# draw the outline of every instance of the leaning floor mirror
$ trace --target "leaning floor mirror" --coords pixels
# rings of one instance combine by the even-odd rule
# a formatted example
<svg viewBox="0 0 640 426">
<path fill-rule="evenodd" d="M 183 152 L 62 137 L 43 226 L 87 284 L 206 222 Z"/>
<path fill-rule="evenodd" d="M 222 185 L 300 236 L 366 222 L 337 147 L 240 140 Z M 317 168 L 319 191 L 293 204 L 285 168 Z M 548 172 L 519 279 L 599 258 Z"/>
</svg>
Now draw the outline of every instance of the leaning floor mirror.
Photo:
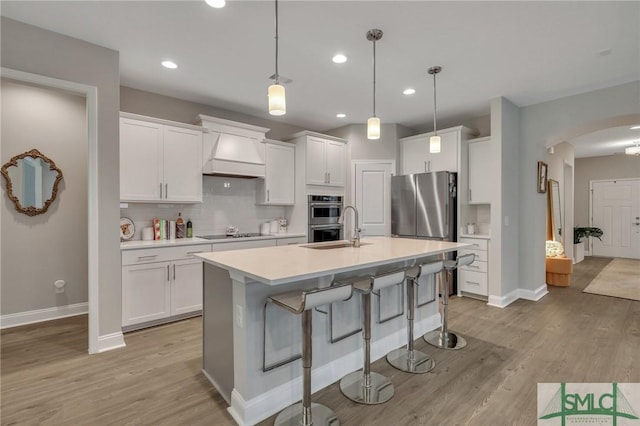
<svg viewBox="0 0 640 426">
<path fill-rule="evenodd" d="M 562 227 L 562 221 L 561 202 L 558 181 L 550 179 L 548 181 L 548 189 L 547 198 L 548 202 L 547 211 L 547 240 L 551 240 L 561 242 L 564 246 L 563 237 L 564 235 Z"/>
<path fill-rule="evenodd" d="M 55 162 L 36 149 L 33 149 L 24 153 L 12 157 L 10 161 L 3 165 L 0 171 L 6 181 L 6 191 L 9 198 L 15 205 L 16 210 L 29 216 L 33 216 L 45 213 L 56 198 L 58 191 L 58 186 L 63 177 L 62 171 L 56 166 Z"/>
</svg>

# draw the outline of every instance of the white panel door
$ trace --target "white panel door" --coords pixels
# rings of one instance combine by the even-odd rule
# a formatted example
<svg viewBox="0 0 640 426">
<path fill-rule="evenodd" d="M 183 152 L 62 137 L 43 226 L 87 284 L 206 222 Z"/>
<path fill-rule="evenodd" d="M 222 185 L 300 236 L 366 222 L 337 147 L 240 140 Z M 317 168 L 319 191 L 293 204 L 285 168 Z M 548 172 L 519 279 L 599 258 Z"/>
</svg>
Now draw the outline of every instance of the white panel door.
<svg viewBox="0 0 640 426">
<path fill-rule="evenodd" d="M 626 179 L 622 180 L 601 181 L 592 183 L 592 226 L 601 228 L 603 231 L 602 242 L 595 238 L 591 238 L 592 248 L 592 254 L 597 256 L 618 257 L 640 259 L 640 179 Z"/>
<path fill-rule="evenodd" d="M 166 201 L 187 202 L 202 202 L 202 132 L 174 127 L 165 126 L 164 137 L 164 197 Z"/>
<path fill-rule="evenodd" d="M 390 192 L 391 178 L 395 165 L 390 161 L 382 161 L 378 162 L 354 162 L 355 166 L 355 203 L 359 213 L 360 224 L 359 225 L 362 230 L 362 236 L 386 236 L 390 235 L 391 229 L 391 203 Z M 347 230 L 354 227 L 350 226 Z"/>
<path fill-rule="evenodd" d="M 163 181 L 163 125 L 136 120 L 120 118 L 120 201 L 150 201 L 161 200 L 164 194 Z"/>
</svg>

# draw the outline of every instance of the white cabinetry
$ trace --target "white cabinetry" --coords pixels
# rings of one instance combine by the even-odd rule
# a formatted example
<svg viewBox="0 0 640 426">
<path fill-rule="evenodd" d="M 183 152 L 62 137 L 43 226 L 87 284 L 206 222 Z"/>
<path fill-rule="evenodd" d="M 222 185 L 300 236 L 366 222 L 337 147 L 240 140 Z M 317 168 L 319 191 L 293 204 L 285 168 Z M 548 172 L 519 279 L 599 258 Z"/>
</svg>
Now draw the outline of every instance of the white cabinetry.
<svg viewBox="0 0 640 426">
<path fill-rule="evenodd" d="M 493 167 L 491 153 L 491 138 L 489 137 L 468 140 L 468 204 L 490 204 L 493 183 L 490 180 L 490 175 L 489 170 Z"/>
<path fill-rule="evenodd" d="M 277 239 L 277 246 L 291 245 L 295 245 L 304 244 L 308 243 L 308 238 L 306 237 L 291 237 L 287 238 L 281 238 Z"/>
<path fill-rule="evenodd" d="M 267 140 L 265 144 L 265 178 L 257 181 L 256 189 L 257 203 L 271 205 L 289 205 L 294 204 L 295 186 L 295 147 L 293 144 Z"/>
<path fill-rule="evenodd" d="M 401 171 L 402 175 L 438 171 L 451 171 L 455 172 L 459 170 L 459 154 L 461 143 L 467 139 L 471 133 L 470 129 L 463 126 L 459 126 L 441 130 L 437 133 L 441 138 L 441 153 L 429 153 L 429 139 L 433 134 L 433 132 L 402 138 L 400 140 L 400 149 Z"/>
<path fill-rule="evenodd" d="M 457 254 L 462 255 L 470 253 L 474 253 L 476 257 L 473 263 L 460 267 L 458 271 L 458 283 L 461 294 L 484 296 L 488 296 L 488 245 L 489 241 L 485 239 L 468 238 L 459 238 L 459 242 L 473 244 L 473 246 L 468 248 L 459 250 Z"/>
<path fill-rule="evenodd" d="M 331 138 L 321 135 L 311 135 L 310 132 L 303 132 L 304 134 L 295 139 L 296 145 L 305 144 L 305 177 L 307 185 L 315 185 L 341 187 L 345 186 L 346 152 L 345 141 L 337 138 Z"/>
<path fill-rule="evenodd" d="M 132 202 L 160 202 L 193 203 L 202 201 L 202 128 L 195 126 L 139 116 L 121 112 L 120 124 L 120 200 Z"/>
<path fill-rule="evenodd" d="M 199 313 L 202 308 L 202 260 L 192 257 L 192 253 L 213 251 L 210 244 L 198 245 L 130 250 L 122 251 L 122 326 L 127 331 L 168 321 Z"/>
</svg>

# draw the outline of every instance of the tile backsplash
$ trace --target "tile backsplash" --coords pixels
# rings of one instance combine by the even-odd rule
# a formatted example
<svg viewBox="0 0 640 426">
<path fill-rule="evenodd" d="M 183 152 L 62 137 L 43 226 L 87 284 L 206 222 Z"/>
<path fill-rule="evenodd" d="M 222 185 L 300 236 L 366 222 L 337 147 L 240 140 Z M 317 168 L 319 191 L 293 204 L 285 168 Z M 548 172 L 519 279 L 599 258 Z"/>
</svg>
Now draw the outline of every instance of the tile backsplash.
<svg viewBox="0 0 640 426">
<path fill-rule="evenodd" d="M 199 204 L 166 204 L 144 203 L 129 203 L 127 208 L 121 209 L 121 217 L 127 217 L 133 220 L 137 231 L 132 239 L 141 240 L 142 228 L 152 226 L 152 219 L 157 218 L 175 221 L 180 211 L 185 222 L 190 219 L 193 224 L 194 236 L 212 234 L 224 234 L 227 226 L 236 225 L 241 233 L 252 232 L 259 232 L 260 223 L 285 216 L 285 208 L 281 206 L 268 206 L 256 205 L 256 179 L 247 179 L 212 176 L 203 176 L 203 202 Z"/>
</svg>

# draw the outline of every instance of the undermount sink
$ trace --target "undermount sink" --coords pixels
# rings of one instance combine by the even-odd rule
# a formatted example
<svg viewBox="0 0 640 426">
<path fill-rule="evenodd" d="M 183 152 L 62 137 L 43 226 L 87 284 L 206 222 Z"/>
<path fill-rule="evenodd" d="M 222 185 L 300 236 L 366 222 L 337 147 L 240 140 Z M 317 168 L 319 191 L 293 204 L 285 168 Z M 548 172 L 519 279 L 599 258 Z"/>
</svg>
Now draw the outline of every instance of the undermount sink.
<svg viewBox="0 0 640 426">
<path fill-rule="evenodd" d="M 300 246 L 302 247 L 319 250 L 323 250 L 341 248 L 354 247 L 350 241 L 339 240 L 341 241 L 336 241 L 316 243 L 309 244 Z M 360 246 L 369 245 L 373 243 L 360 242 Z"/>
</svg>

